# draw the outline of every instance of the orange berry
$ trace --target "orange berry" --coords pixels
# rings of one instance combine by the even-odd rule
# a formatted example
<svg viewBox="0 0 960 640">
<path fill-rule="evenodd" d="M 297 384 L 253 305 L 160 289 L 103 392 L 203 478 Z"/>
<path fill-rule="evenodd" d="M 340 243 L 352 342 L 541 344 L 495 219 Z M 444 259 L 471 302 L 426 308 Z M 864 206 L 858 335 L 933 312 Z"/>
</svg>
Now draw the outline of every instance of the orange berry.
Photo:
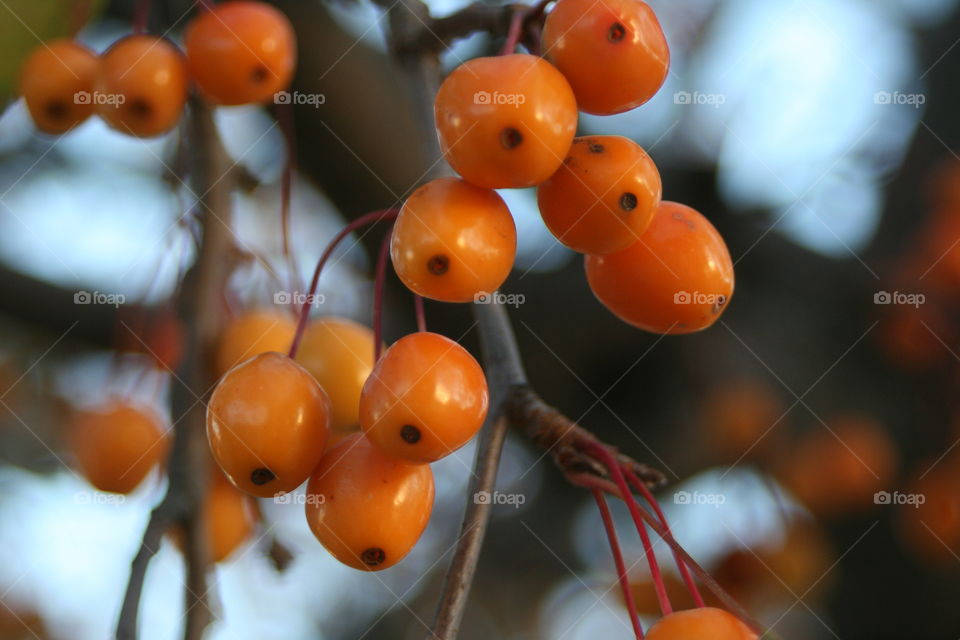
<svg viewBox="0 0 960 640">
<path fill-rule="evenodd" d="M 785 484 L 805 505 L 818 514 L 829 515 L 857 510 L 864 510 L 874 505 L 874 493 L 884 488 L 896 472 L 898 456 L 894 445 L 886 431 L 872 418 L 856 414 L 844 414 L 827 420 L 828 429 L 818 425 L 793 446 L 781 470 L 781 475 Z"/>
<path fill-rule="evenodd" d="M 222 375 L 234 366 L 259 354 L 270 351 L 287 352 L 291 345 L 296 329 L 296 322 L 287 314 L 267 309 L 259 309 L 245 312 L 230 321 L 225 328 L 217 346 L 215 367 L 217 375 Z"/>
<path fill-rule="evenodd" d="M 337 560 L 355 569 L 375 571 L 395 565 L 413 548 L 428 523 L 434 502 L 434 477 L 429 465 L 411 464 L 384 454 L 359 433 L 345 438 L 326 453 L 311 477 L 307 487 L 306 516 L 308 524 L 316 537 Z"/>
<path fill-rule="evenodd" d="M 608 115 L 626 111 L 645 103 L 656 94 L 665 81 L 669 66 L 669 49 L 660 24 L 650 6 L 638 0 L 605 0 L 601 3 L 590 0 L 559 0 L 546 18 L 543 33 L 543 46 L 547 57 L 568 79 L 581 111 L 598 115 Z"/>
<path fill-rule="evenodd" d="M 255 496 L 268 497 L 295 489 L 310 475 L 323 453 L 328 438 L 330 409 L 326 394 L 310 374 L 290 358 L 275 352 L 268 352 L 259 355 L 233 368 L 222 377 L 209 400 L 206 417 L 207 435 L 214 458 L 229 479 L 240 489 Z"/>
<path fill-rule="evenodd" d="M 125 400 L 116 400 L 94 410 L 79 411 L 72 417 L 67 430 L 67 440 L 81 472 L 92 485 L 102 491 L 125 494 L 132 492 L 147 476 L 155 468 L 166 460 L 170 444 L 164 421 L 152 410 L 134 405 Z"/>
<path fill-rule="evenodd" d="M 222 562 L 253 535 L 257 525 L 256 505 L 251 497 L 233 487 L 222 474 L 216 472 L 203 503 L 204 516 L 210 561 L 215 562 Z"/>
<path fill-rule="evenodd" d="M 391 243 L 391 257 L 396 273 L 408 288 L 424 297 L 447 302 L 473 302 L 478 293 L 490 293 L 499 288 L 511 271 L 516 253 L 516 228 L 509 210 L 498 193 L 455 178 L 438 178 L 420 187 L 406 200 L 395 223 Z"/>
<path fill-rule="evenodd" d="M 494 188 L 530 187 L 541 183 L 556 171 L 567 154 L 576 130 L 577 109 L 573 94 L 567 81 L 557 69 L 541 58 L 525 54 L 477 58 L 460 65 L 442 83 L 435 100 L 435 118 L 442 150 L 451 166 L 466 180 L 481 187 Z"/>
<path fill-rule="evenodd" d="M 309 324 L 305 330 L 295 358 L 314 377 L 327 393 L 331 403 L 331 427 L 335 432 L 357 427 L 361 391 L 374 366 L 374 334 L 369 328 L 345 318 L 323 317 Z"/>
<path fill-rule="evenodd" d="M 545 223 L 560 242 L 577 251 L 590 254 L 605 254 L 624 249 L 637 241 L 650 224 L 661 200 L 661 182 L 658 170 L 649 155 L 633 141 L 620 136 L 590 136 L 576 138 L 565 161 L 555 174 L 539 186 L 537 195 L 540 211 Z"/>
<path fill-rule="evenodd" d="M 720 381 L 716 386 L 708 390 L 703 400 L 699 419 L 702 426 L 708 433 L 709 448 L 716 456 L 733 461 L 741 456 L 760 456 L 769 452 L 776 443 L 786 408 L 771 388 L 758 380 L 741 378 Z"/>
<path fill-rule="evenodd" d="M 482 369 L 470 353 L 454 341 L 435 333 L 419 332 L 401 338 L 385 352 L 364 386 L 360 402 L 360 424 L 367 437 L 385 453 L 414 462 L 432 462 L 448 455 L 468 442 L 479 430 L 487 414 L 489 398 L 486 380 Z"/>
<path fill-rule="evenodd" d="M 296 65 L 296 38 L 290 22 L 282 12 L 265 3 L 239 0 L 216 5 L 213 9 L 203 11 L 188 25 L 185 35 L 186 57 L 190 72 L 201 93 L 211 101 L 225 105 L 235 105 L 265 102 L 289 85 Z"/>
<path fill-rule="evenodd" d="M 596 297 L 619 318 L 641 329 L 661 334 L 683 334 L 702 330 L 712 325 L 727 307 L 734 290 L 734 275 L 732 262 L 724 240 L 710 222 L 694 209 L 678 203 L 664 201 L 660 205 L 649 227 L 637 242 L 625 249 L 608 255 L 586 256 L 585 265 L 588 282 Z"/>
<path fill-rule="evenodd" d="M 257 505 L 250 496 L 237 490 L 218 470 L 214 470 L 209 487 L 202 503 L 203 517 L 209 560 L 214 563 L 222 562 L 253 535 L 257 525 Z M 182 527 L 176 526 L 168 533 L 176 546 L 183 552 L 185 543 Z"/>
<path fill-rule="evenodd" d="M 99 62 L 96 54 L 77 42 L 67 39 L 60 39 L 43 44 L 32 52 L 23 65 L 20 78 L 20 92 L 35 124 L 40 131 L 51 134 L 62 134 L 86 120 L 94 111 L 93 100 L 82 100 L 81 97 L 89 97 L 93 94 Z"/>
<path fill-rule="evenodd" d="M 757 640 L 758 636 L 736 617 L 724 610 L 710 607 L 677 611 L 662 618 L 650 628 L 646 636 L 647 640 Z"/>
<path fill-rule="evenodd" d="M 102 56 L 97 84 L 96 111 L 111 127 L 121 132 L 140 137 L 157 136 L 174 128 L 180 120 L 187 96 L 187 72 L 182 54 L 173 44 L 161 38 L 144 35 L 134 35 L 119 40 Z"/>
</svg>

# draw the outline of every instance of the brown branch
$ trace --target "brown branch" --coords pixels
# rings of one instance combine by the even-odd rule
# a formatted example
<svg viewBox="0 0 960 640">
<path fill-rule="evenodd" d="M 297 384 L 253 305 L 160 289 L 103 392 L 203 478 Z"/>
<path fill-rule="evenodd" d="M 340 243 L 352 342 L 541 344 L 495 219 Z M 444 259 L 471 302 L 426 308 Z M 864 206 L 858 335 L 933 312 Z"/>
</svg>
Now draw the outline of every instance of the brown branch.
<svg viewBox="0 0 960 640">
<path fill-rule="evenodd" d="M 208 456 L 204 425 L 205 395 L 215 379 L 209 365 L 220 326 L 222 294 L 231 264 L 228 258 L 233 244 L 230 210 L 231 175 L 227 156 L 218 138 L 209 108 L 196 99 L 190 103 L 184 135 L 191 141 L 191 188 L 200 198 L 200 217 L 203 233 L 197 260 L 185 277 L 177 303 L 177 312 L 186 327 L 185 344 L 186 357 L 174 381 L 172 393 L 172 415 L 176 417 L 173 448 L 167 465 L 169 480 L 167 493 L 151 514 L 140 548 L 134 559 L 116 630 L 117 640 L 134 640 L 138 635 L 138 610 L 147 568 L 165 533 L 172 527 L 181 527 L 185 534 L 184 552 L 186 565 L 185 603 L 186 609 L 185 640 L 200 639 L 211 618 L 207 597 L 206 573 L 208 556 L 200 506 L 206 488 L 208 473 Z"/>
</svg>

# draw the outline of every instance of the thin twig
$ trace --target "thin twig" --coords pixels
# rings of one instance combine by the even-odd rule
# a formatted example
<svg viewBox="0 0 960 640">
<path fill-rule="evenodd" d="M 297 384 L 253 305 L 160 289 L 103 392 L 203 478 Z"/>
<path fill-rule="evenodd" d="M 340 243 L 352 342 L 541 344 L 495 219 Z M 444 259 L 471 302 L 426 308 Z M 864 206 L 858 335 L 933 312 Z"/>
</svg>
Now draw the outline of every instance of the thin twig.
<svg viewBox="0 0 960 640">
<path fill-rule="evenodd" d="M 117 640 L 135 640 L 138 635 L 138 612 L 145 576 L 150 560 L 157 551 L 163 535 L 173 526 L 183 527 L 186 539 L 184 551 L 187 568 L 184 639 L 199 640 L 210 621 L 211 612 L 207 604 L 206 568 L 208 556 L 200 506 L 206 488 L 208 456 L 204 425 L 204 402 L 198 402 L 210 388 L 215 379 L 209 365 L 220 329 L 222 296 L 231 262 L 224 257 L 230 255 L 233 238 L 231 228 L 230 180 L 221 178 L 229 173 L 228 158 L 219 140 L 210 110 L 197 99 L 190 103 L 185 133 L 193 144 L 191 175 L 193 192 L 203 194 L 200 204 L 203 235 L 196 263 L 185 275 L 176 309 L 185 327 L 185 355 L 172 390 L 172 415 L 179 417 L 173 429 L 174 443 L 167 467 L 169 479 L 167 493 L 151 514 L 140 548 L 134 559 L 116 630 Z"/>
</svg>

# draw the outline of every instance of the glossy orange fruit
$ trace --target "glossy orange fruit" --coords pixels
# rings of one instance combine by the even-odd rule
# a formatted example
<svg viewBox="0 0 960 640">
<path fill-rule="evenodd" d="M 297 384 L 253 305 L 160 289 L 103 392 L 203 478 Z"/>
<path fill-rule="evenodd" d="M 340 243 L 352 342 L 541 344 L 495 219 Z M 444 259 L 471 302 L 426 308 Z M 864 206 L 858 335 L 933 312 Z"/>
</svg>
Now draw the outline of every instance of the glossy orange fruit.
<svg viewBox="0 0 960 640">
<path fill-rule="evenodd" d="M 542 58 L 525 54 L 512 54 L 503 56 L 475 58 L 460 65 L 442 83 L 435 100 L 435 117 L 442 150 L 451 166 L 466 180 L 478 186 L 490 188 L 530 187 L 541 183 L 556 171 L 567 154 L 576 130 L 577 108 L 570 86 L 562 74 Z"/>
<path fill-rule="evenodd" d="M 296 38 L 291 24 L 283 13 L 267 3 L 238 0 L 219 4 L 210 10 L 203 11 L 188 25 L 185 35 L 186 56 L 191 75 L 204 96 L 213 102 L 225 105 L 260 103 L 273 99 L 275 93 L 289 87 L 296 63 Z"/>
<path fill-rule="evenodd" d="M 360 402 L 360 424 L 367 437 L 386 454 L 415 462 L 432 462 L 448 455 L 468 442 L 479 430 L 487 414 L 489 399 L 486 379 L 482 369 L 473 356 L 457 343 L 441 335 L 428 332 L 419 332 L 402 337 L 384 353 L 364 386 Z"/>
<path fill-rule="evenodd" d="M 703 330 L 716 322 L 728 305 L 734 289 L 734 275 L 732 262 L 724 240 L 709 221 L 694 209 L 678 203 L 664 201 L 660 205 L 649 227 L 639 240 L 627 248 L 608 255 L 586 256 L 585 265 L 588 282 L 594 294 L 607 308 L 624 321 L 644 330 L 664 334 L 682 334 Z"/>
<path fill-rule="evenodd" d="M 67 429 L 67 440 L 80 471 L 93 486 L 102 491 L 125 494 L 132 492 L 147 476 L 152 470 L 165 461 L 169 451 L 170 442 L 165 421 L 151 409 L 135 405 L 125 400 L 114 400 L 96 409 L 79 411 L 73 415 Z"/>
<path fill-rule="evenodd" d="M 434 479 L 430 466 L 412 464 L 387 455 L 372 445 L 363 435 L 358 433 L 346 437 L 326 453 L 311 477 L 307 487 L 306 514 L 308 524 L 316 537 L 331 554 L 341 562 L 356 569 L 375 571 L 394 566 L 413 548 L 429 521 L 434 501 Z"/>
<path fill-rule="evenodd" d="M 500 287 L 511 271 L 516 253 L 516 228 L 509 210 L 498 193 L 455 178 L 438 178 L 420 187 L 405 202 L 395 223 L 390 247 L 393 266 L 398 276 L 409 289 L 427 298 L 448 302 L 473 302 L 479 294 L 492 293 Z"/>
<path fill-rule="evenodd" d="M 646 636 L 647 640 L 757 640 L 758 636 L 736 617 L 724 610 L 710 607 L 677 611 L 662 618 L 650 628 Z"/>
<path fill-rule="evenodd" d="M 633 141 L 620 136 L 588 136 L 575 138 L 568 155 L 556 173 L 539 186 L 537 194 L 539 209 L 545 223 L 560 242 L 577 251 L 589 254 L 606 254 L 626 248 L 638 240 L 650 224 L 661 200 L 661 182 L 659 172 L 649 155 Z"/>
<path fill-rule="evenodd" d="M 269 309 L 259 309 L 245 312 L 232 319 L 226 326 L 217 346 L 216 357 L 216 372 L 218 376 L 224 374 L 232 367 L 261 353 L 272 351 L 284 353 L 289 350 L 296 330 L 296 323 L 289 314 Z"/>
<path fill-rule="evenodd" d="M 667 42 L 659 22 L 650 6 L 638 0 L 559 0 L 546 18 L 543 33 L 543 45 L 546 57 L 568 78 L 580 109 L 587 113 L 606 115 L 624 112 L 645 103 L 656 94 L 666 79 L 670 56 Z"/>
<path fill-rule="evenodd" d="M 206 418 L 207 434 L 213 456 L 227 477 L 240 489 L 255 496 L 268 497 L 295 489 L 308 477 L 323 454 L 330 431 L 329 425 L 330 409 L 326 394 L 313 377 L 298 364 L 286 356 L 275 352 L 265 352 L 236 366 L 221 378 L 209 400 Z"/>
<path fill-rule="evenodd" d="M 295 358 L 314 377 L 327 393 L 331 403 L 331 426 L 334 431 L 342 431 L 356 428 L 359 422 L 359 406 L 361 391 L 374 366 L 374 334 L 369 328 L 349 319 L 333 317 L 324 317 L 310 323 L 305 330 Z"/>
<path fill-rule="evenodd" d="M 139 137 L 153 137 L 172 130 L 180 120 L 187 96 L 187 72 L 182 54 L 174 45 L 162 38 L 144 35 L 134 35 L 119 40 L 103 54 L 100 63 L 95 100 L 95 110 L 113 129 Z"/>
<path fill-rule="evenodd" d="M 99 63 L 96 54 L 77 42 L 69 39 L 59 39 L 44 44 L 36 48 L 24 62 L 21 72 L 19 89 L 34 122 L 39 130 L 51 134 L 62 134 L 83 122 L 94 112 L 92 97 Z"/>
</svg>

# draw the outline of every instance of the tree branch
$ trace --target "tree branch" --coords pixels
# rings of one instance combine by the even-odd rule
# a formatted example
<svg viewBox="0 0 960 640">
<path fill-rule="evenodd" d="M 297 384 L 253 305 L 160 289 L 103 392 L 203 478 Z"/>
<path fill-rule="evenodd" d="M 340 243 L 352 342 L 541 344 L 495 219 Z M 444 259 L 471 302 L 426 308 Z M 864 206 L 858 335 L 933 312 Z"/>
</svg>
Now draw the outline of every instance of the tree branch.
<svg viewBox="0 0 960 640">
<path fill-rule="evenodd" d="M 208 556 L 200 506 L 206 490 L 209 458 L 205 436 L 205 396 L 215 380 L 210 365 L 221 322 L 222 295 L 231 264 L 228 256 L 234 243 L 231 228 L 231 174 L 228 158 L 218 138 L 209 107 L 194 99 L 189 106 L 184 134 L 191 142 L 191 188 L 200 198 L 202 238 L 197 260 L 185 277 L 176 309 L 186 328 L 184 360 L 172 391 L 172 414 L 177 420 L 173 428 L 174 442 L 168 465 L 169 484 L 166 495 L 151 514 L 140 548 L 132 563 L 131 572 L 116 631 L 117 640 L 134 640 L 138 635 L 138 613 L 145 575 L 151 559 L 158 549 L 163 535 L 173 526 L 181 526 L 185 536 L 184 552 L 186 565 L 185 595 L 186 619 L 184 634 L 186 640 L 200 639 L 212 616 L 207 603 L 206 569 Z"/>
</svg>

